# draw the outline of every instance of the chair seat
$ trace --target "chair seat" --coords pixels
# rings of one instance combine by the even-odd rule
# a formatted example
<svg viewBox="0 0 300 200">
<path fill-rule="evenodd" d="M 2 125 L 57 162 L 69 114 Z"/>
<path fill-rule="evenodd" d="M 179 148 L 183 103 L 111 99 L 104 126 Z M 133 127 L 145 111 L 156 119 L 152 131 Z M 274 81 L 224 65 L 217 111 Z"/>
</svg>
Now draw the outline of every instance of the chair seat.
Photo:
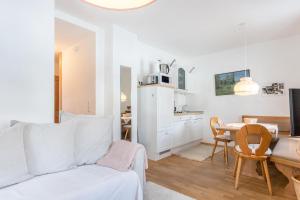
<svg viewBox="0 0 300 200">
<path fill-rule="evenodd" d="M 255 151 L 259 146 L 259 144 L 249 144 L 248 146 L 251 150 L 253 155 L 255 155 Z M 272 151 L 269 147 L 265 153 L 265 156 L 270 156 L 272 153 Z M 240 153 L 242 153 L 242 151 L 239 146 L 240 145 L 236 145 L 235 148 L 236 151 Z"/>
<path fill-rule="evenodd" d="M 232 142 L 232 140 L 230 136 L 231 135 L 227 135 L 226 134 L 222 135 L 218 135 L 214 138 L 217 139 L 230 142 L 231 140 Z"/>
</svg>

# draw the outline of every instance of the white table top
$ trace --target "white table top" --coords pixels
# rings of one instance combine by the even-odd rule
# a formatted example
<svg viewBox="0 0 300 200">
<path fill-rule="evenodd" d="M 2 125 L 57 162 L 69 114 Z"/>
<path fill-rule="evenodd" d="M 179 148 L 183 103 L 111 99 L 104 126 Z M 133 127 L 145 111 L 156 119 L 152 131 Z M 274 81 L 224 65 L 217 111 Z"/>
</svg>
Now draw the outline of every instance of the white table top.
<svg viewBox="0 0 300 200">
<path fill-rule="evenodd" d="M 300 162 L 300 141 L 299 139 L 289 138 L 280 138 L 279 142 L 278 142 L 273 151 L 272 156 L 274 157 L 278 157 L 283 158 L 287 160 L 291 160 L 293 161 Z"/>
<path fill-rule="evenodd" d="M 220 130 L 233 131 L 237 131 L 241 129 L 241 128 L 247 124 L 244 123 L 230 123 L 226 124 L 218 128 Z M 278 137 L 278 125 L 276 124 L 259 123 L 258 123 L 255 123 L 261 125 L 267 128 L 271 133 L 276 134 L 276 137 Z"/>
</svg>

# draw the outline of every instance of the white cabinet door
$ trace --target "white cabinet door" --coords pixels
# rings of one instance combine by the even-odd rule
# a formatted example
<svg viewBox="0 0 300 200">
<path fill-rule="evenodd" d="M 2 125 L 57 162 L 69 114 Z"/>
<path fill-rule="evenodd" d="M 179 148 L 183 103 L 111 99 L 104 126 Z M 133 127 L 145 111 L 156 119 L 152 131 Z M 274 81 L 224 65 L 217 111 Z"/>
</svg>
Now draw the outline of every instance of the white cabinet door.
<svg viewBox="0 0 300 200">
<path fill-rule="evenodd" d="M 194 127 L 194 120 L 190 119 L 187 119 L 185 122 L 184 137 L 183 139 L 185 143 L 188 143 L 193 141 L 194 139 L 193 131 Z"/>
<path fill-rule="evenodd" d="M 202 119 L 196 119 L 192 120 L 191 131 L 191 133 L 192 137 L 191 135 L 192 140 L 197 140 L 202 139 Z"/>
<path fill-rule="evenodd" d="M 172 147 L 177 147 L 185 143 L 184 139 L 185 133 L 185 121 L 177 121 L 179 122 L 175 122 L 172 129 L 172 139 L 173 137 L 172 143 Z"/>
<path fill-rule="evenodd" d="M 157 90 L 157 117 L 158 129 L 163 129 L 171 126 L 173 122 L 174 118 L 174 89 L 165 87 L 158 87 Z"/>
<path fill-rule="evenodd" d="M 157 141 L 158 139 L 157 144 L 158 144 L 157 147 L 158 152 L 157 150 L 158 154 L 159 153 L 163 151 L 169 150 L 172 146 L 172 135 L 170 129 L 164 129 L 166 130 L 159 131 L 158 134 Z"/>
</svg>

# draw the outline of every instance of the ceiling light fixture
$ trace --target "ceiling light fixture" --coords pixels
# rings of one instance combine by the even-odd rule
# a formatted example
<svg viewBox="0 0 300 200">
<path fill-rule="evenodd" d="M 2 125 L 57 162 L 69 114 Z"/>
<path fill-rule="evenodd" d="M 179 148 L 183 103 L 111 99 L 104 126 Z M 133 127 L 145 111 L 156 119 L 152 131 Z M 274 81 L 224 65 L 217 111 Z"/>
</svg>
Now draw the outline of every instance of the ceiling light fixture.
<svg viewBox="0 0 300 200">
<path fill-rule="evenodd" d="M 148 5 L 156 1 L 157 0 L 81 0 L 83 1 L 90 4 L 103 8 L 115 10 L 128 10 L 140 8 Z"/>
<path fill-rule="evenodd" d="M 239 29 L 244 31 L 244 45 L 245 45 L 244 49 L 245 67 L 245 76 L 239 79 L 241 80 L 234 86 L 234 89 L 235 95 L 242 96 L 244 96 L 257 95 L 259 91 L 259 85 L 255 82 L 253 81 L 251 77 L 247 77 L 247 57 L 248 51 L 247 53 L 248 47 L 247 36 L 246 23 L 243 23 L 239 24 Z"/>
</svg>

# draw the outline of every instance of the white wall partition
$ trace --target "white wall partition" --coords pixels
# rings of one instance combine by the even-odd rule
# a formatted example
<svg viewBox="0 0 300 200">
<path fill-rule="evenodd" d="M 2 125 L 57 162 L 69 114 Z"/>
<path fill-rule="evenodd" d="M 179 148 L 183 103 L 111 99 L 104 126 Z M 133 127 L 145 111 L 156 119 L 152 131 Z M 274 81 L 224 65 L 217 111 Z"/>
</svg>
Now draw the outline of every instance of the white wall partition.
<svg viewBox="0 0 300 200">
<path fill-rule="evenodd" d="M 101 116 L 105 114 L 105 110 L 104 101 L 105 103 L 104 86 L 105 83 L 104 78 L 104 64 L 105 60 L 104 56 L 105 38 L 105 34 L 104 30 L 99 27 L 80 19 L 67 14 L 61 11 L 57 10 L 56 9 L 55 16 L 55 17 L 62 20 L 88 30 L 94 32 L 96 37 L 94 42 L 95 44 L 95 67 L 96 65 L 95 74 L 96 79 L 95 82 L 96 87 L 95 90 L 96 90 L 95 97 L 96 114 Z"/>
<path fill-rule="evenodd" d="M 0 74 L 0 127 L 5 126 L 10 119 L 39 122 L 53 122 L 54 118 L 54 0 L 28 0 L 24 1 L 14 0 L 5 0 L 0 2 L 0 11 L 1 15 L 0 20 L 1 33 L 0 42 L 0 55 L 1 59 Z"/>
<path fill-rule="evenodd" d="M 112 65 L 113 69 L 112 74 L 113 85 L 112 89 L 113 93 L 113 114 L 115 118 L 114 123 L 114 138 L 119 139 L 121 134 L 120 125 L 121 124 L 120 119 L 121 115 L 120 110 L 120 70 L 121 66 L 124 66 L 132 68 L 131 73 L 132 71 L 131 82 L 132 80 L 131 89 L 131 100 L 132 108 L 131 106 L 132 118 L 132 129 L 131 133 L 133 142 L 137 142 L 137 67 L 138 67 L 137 63 L 138 59 L 137 55 L 137 36 L 119 27 L 114 25 L 113 28 L 113 45 L 112 49 L 113 54 L 112 58 Z"/>
<path fill-rule="evenodd" d="M 219 116 L 226 122 L 235 122 L 241 120 L 241 115 L 247 114 L 252 115 L 266 115 L 289 116 L 289 105 L 287 92 L 284 96 L 266 96 L 262 95 L 241 97 L 232 95 L 228 96 L 215 96 L 215 89 L 214 74 L 216 74 L 234 71 L 243 69 L 243 48 L 238 48 L 199 57 L 192 60 L 191 63 L 198 67 L 198 68 L 192 76 L 193 87 L 197 94 L 188 98 L 188 103 L 193 109 L 206 111 L 206 116 L 204 132 L 206 141 L 211 142 L 211 132 L 209 128 L 209 118 L 215 115 Z M 248 51 L 248 59 L 249 67 L 253 79 L 261 86 L 267 85 L 273 82 L 284 82 L 286 88 L 300 88 L 300 81 L 299 77 L 300 71 L 300 61 L 299 57 L 300 47 L 300 36 L 262 43 L 249 46 Z"/>
<path fill-rule="evenodd" d="M 78 42 L 72 46 L 62 51 L 62 110 L 68 112 L 79 114 L 96 114 L 96 72 L 96 58 L 95 60 L 96 52 L 96 36 L 92 34 Z"/>
</svg>

